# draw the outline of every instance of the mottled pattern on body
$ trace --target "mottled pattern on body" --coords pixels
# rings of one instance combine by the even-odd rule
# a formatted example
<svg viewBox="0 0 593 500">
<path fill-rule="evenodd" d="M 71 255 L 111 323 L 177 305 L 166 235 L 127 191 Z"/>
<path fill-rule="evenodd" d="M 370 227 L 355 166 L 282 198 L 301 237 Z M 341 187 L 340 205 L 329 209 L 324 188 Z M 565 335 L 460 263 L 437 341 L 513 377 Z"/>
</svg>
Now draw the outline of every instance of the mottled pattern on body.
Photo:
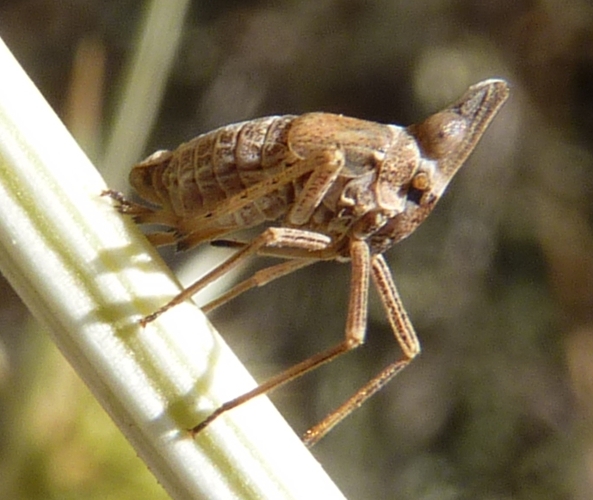
<svg viewBox="0 0 593 500">
<path fill-rule="evenodd" d="M 408 365 L 420 352 L 420 343 L 402 303 L 383 253 L 392 245 L 411 234 L 431 212 L 447 186 L 475 146 L 492 119 L 508 97 L 508 86 L 503 80 L 487 80 L 470 87 L 460 100 L 416 125 L 405 128 L 325 113 L 262 118 L 224 127 L 198 137 L 171 152 L 158 152 L 132 169 L 129 179 L 139 194 L 156 208 L 129 202 L 118 193 L 109 193 L 120 202 L 120 211 L 133 215 L 136 222 L 166 225 L 171 230 L 148 235 L 155 244 L 177 244 L 177 249 L 186 249 L 212 239 L 238 250 L 228 259 L 140 322 L 145 325 L 254 255 L 280 257 L 282 262 L 260 270 L 202 308 L 207 312 L 250 290 L 320 260 L 350 261 L 352 271 L 344 340 L 288 369 L 249 392 L 220 406 L 191 430 L 195 436 L 224 413 L 360 346 L 365 340 L 369 285 L 372 280 L 402 353 L 345 402 L 305 434 L 303 440 L 310 447 Z M 272 223 L 249 241 L 220 240 L 228 233 L 267 222 Z"/>
<path fill-rule="evenodd" d="M 362 238 L 377 231 L 389 217 L 402 210 L 405 196 L 401 189 L 408 184 L 418 166 L 419 154 L 414 141 L 404 128 L 325 113 L 310 113 L 300 116 L 291 115 L 267 117 L 222 127 L 183 144 L 172 152 L 164 151 L 156 153 L 134 168 L 131 175 L 131 183 L 142 197 L 160 206 L 162 222 L 176 227 L 179 236 L 195 232 L 194 221 L 199 220 L 203 237 L 198 237 L 193 244 L 240 229 L 256 226 L 268 221 L 282 220 L 286 227 L 301 227 L 328 235 L 338 241 L 353 229 Z M 296 224 L 286 216 L 311 174 L 306 173 L 291 181 L 283 183 L 263 196 L 254 199 L 221 216 L 208 219 L 207 212 L 226 200 L 240 196 L 245 190 L 274 175 L 280 175 L 296 163 L 324 150 L 341 150 L 344 154 L 344 166 L 306 221 Z M 158 222 L 158 217 L 152 217 L 151 222 Z"/>
</svg>

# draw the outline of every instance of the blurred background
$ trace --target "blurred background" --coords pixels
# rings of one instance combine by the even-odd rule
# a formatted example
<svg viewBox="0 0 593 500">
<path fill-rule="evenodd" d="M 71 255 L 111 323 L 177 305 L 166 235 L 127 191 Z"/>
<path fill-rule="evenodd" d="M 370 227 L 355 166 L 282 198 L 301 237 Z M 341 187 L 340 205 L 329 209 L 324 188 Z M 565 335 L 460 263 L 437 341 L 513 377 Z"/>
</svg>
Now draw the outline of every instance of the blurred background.
<svg viewBox="0 0 593 500">
<path fill-rule="evenodd" d="M 157 149 L 169 148 L 220 125 L 271 114 L 329 111 L 387 123 L 416 123 L 460 96 L 470 84 L 489 77 L 506 78 L 513 94 L 435 210 L 417 232 L 387 253 L 394 277 L 423 346 L 423 354 L 394 381 L 317 445 L 312 451 L 349 499 L 447 500 L 590 499 L 593 486 L 593 6 L 586 0 L 498 0 L 393 0 L 171 1 L 157 18 L 163 23 L 179 18 L 179 30 L 170 28 L 157 38 L 146 26 L 151 2 L 134 0 L 0 0 L 0 35 L 113 187 L 125 191 L 130 165 Z M 0 282 L 0 499 L 159 498 L 167 497 L 4 280 Z M 243 296 L 210 314 L 212 321 L 259 381 L 340 340 L 344 334 L 349 266 L 324 262 Z M 272 399 L 300 435 L 400 354 L 376 296 L 372 293 L 367 345 L 276 392 Z M 181 255 L 162 253 L 187 284 L 228 251 L 203 248 Z M 168 58 L 155 49 L 138 55 L 142 36 L 173 54 Z M 136 91 L 129 81 L 141 72 L 150 85 Z"/>
</svg>

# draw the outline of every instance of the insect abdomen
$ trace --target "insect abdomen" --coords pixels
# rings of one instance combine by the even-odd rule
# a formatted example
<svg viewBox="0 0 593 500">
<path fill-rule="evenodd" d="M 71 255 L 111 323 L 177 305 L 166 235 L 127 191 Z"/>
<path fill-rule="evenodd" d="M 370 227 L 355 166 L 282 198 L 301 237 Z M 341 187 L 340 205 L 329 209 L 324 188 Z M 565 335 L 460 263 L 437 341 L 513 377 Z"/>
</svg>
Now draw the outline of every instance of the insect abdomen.
<svg viewBox="0 0 593 500">
<path fill-rule="evenodd" d="M 162 158 L 148 159 L 134 167 L 130 181 L 144 198 L 157 202 L 181 218 L 189 218 L 213 207 L 222 201 L 261 181 L 284 167 L 283 161 L 288 153 L 287 132 L 295 116 L 288 115 L 261 118 L 223 127 L 197 137 L 169 153 L 162 153 Z M 220 221 L 221 225 L 252 226 L 268 220 L 275 220 L 286 212 L 293 196 L 291 185 L 285 185 L 279 190 L 248 205 L 229 217 L 235 220 Z"/>
</svg>

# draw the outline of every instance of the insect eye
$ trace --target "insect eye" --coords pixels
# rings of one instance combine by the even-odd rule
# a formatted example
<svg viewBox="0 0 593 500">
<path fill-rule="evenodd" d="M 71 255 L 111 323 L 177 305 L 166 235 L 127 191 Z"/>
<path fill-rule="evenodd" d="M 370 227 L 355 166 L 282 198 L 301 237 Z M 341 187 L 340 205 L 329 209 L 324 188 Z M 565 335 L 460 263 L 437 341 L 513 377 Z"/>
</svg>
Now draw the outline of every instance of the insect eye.
<svg viewBox="0 0 593 500">
<path fill-rule="evenodd" d="M 460 116 L 455 113 L 448 111 L 444 111 L 431 116 L 417 127 L 417 137 L 420 142 L 424 152 L 429 156 L 436 159 L 441 158 L 445 156 L 461 144 L 465 137 L 467 126 L 466 121 Z"/>
</svg>

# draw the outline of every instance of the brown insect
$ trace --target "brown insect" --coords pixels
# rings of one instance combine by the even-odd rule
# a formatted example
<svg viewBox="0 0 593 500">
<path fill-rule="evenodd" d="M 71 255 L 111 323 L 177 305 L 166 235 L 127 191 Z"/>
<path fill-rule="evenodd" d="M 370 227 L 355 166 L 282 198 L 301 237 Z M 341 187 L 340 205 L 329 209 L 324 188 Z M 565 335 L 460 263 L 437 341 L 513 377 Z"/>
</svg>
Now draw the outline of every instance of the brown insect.
<svg viewBox="0 0 593 500">
<path fill-rule="evenodd" d="M 403 356 L 386 367 L 342 405 L 303 435 L 304 442 L 310 447 L 396 375 L 420 352 L 420 344 L 403 306 L 382 252 L 409 235 L 430 213 L 449 182 L 476 145 L 493 117 L 508 97 L 509 89 L 503 80 L 486 80 L 471 87 L 457 102 L 416 125 L 403 128 L 326 113 L 311 113 L 298 116 L 273 116 L 230 125 L 199 136 L 173 151 L 159 151 L 131 169 L 130 182 L 140 196 L 156 206 L 150 207 L 125 201 L 119 193 L 109 191 L 122 213 L 131 214 L 138 224 L 159 224 L 172 229 L 147 235 L 155 245 L 174 244 L 182 251 L 211 240 L 238 249 L 234 255 L 141 322 L 144 326 L 252 256 L 263 255 L 284 259 L 281 263 L 262 269 L 203 308 L 208 312 L 242 293 L 321 260 L 351 261 L 352 271 L 344 341 L 297 364 L 236 399 L 227 402 L 190 431 L 195 435 L 225 412 L 275 388 L 361 345 L 365 339 L 369 278 L 373 280 Z M 276 225 L 266 229 L 250 241 L 240 242 L 219 239 L 233 232 L 276 220 Z"/>
</svg>

